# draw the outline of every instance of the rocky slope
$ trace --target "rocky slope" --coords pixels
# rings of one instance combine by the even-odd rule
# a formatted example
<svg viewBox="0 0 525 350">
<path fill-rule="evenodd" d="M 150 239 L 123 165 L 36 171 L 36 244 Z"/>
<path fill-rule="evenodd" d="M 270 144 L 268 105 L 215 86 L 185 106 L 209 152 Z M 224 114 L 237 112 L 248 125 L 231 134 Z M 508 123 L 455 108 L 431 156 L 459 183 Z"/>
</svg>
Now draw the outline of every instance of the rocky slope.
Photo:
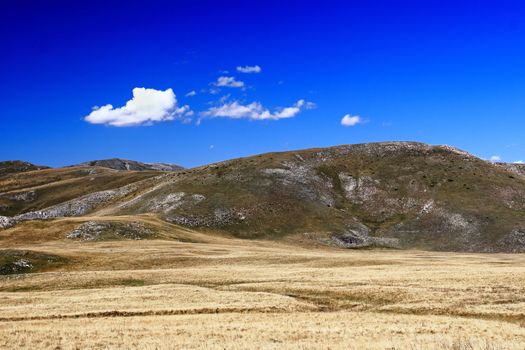
<svg viewBox="0 0 525 350">
<path fill-rule="evenodd" d="M 131 160 L 127 160 L 116 158 L 112 158 L 114 159 L 97 160 L 85 162 L 73 166 L 82 167 L 94 167 L 92 166 L 103 167 L 123 171 L 177 171 L 185 168 L 175 164 L 159 163 L 144 163 L 136 161 Z"/>
<path fill-rule="evenodd" d="M 114 190 L 127 185 L 163 174 L 156 171 L 128 171 L 122 172 L 100 167 L 72 167 L 70 168 L 49 169 L 12 174 L 8 176 L 0 177 L 0 226 L 2 226 L 2 222 L 13 221 L 13 217 L 8 220 L 1 216 L 8 217 L 21 216 L 27 218 L 44 218 L 49 217 L 49 213 L 54 213 L 53 217 L 64 216 L 83 215 L 96 206 L 105 203 L 102 198 L 113 198 L 114 193 L 126 192 Z M 65 207 L 69 208 L 68 215 L 65 215 Z"/>
<path fill-rule="evenodd" d="M 67 216 L 92 215 L 120 215 L 153 214 L 168 222 L 201 230 L 210 234 L 220 231 L 244 238 L 297 240 L 346 248 L 382 246 L 386 247 L 479 252 L 525 252 L 525 178 L 510 169 L 487 162 L 455 148 L 408 142 L 392 142 L 341 146 L 259 155 L 176 172 L 153 175 L 139 179 L 124 179 L 100 190 L 84 194 L 36 211 L 25 208 L 6 218 L 0 218 L 0 225 L 7 227 L 21 221 Z M 111 176 L 128 172 L 114 172 Z"/>
<path fill-rule="evenodd" d="M 495 165 L 503 168 L 509 171 L 521 176 L 525 176 L 525 164 L 517 163 L 495 163 Z"/>
</svg>

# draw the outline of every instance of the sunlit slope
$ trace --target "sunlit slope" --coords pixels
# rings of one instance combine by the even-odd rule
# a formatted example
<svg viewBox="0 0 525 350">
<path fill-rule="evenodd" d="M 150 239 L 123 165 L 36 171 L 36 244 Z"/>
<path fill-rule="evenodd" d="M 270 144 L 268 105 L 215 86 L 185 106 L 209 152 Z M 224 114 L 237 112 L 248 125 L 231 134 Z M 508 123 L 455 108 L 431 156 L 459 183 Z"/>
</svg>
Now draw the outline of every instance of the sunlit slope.
<svg viewBox="0 0 525 350">
<path fill-rule="evenodd" d="M 159 172 L 149 171 L 136 172 L 132 171 L 121 172 L 101 167 L 77 168 L 68 168 L 48 169 L 35 171 L 21 172 L 0 177 L 0 216 L 12 216 L 33 211 L 40 210 L 72 200 L 91 193 L 118 188 L 132 183 L 159 175 Z"/>
<path fill-rule="evenodd" d="M 498 251 L 511 252 L 525 251 L 525 177 L 504 167 L 492 164 L 454 148 L 407 142 L 394 142 L 339 146 L 328 148 L 264 154 L 171 173 L 153 172 L 125 172 L 107 171 L 91 176 L 62 175 L 67 178 L 44 186 L 63 186 L 64 195 L 46 202 L 37 195 L 34 203 L 20 205 L 20 211 L 36 208 L 44 208 L 47 202 L 56 206 L 35 215 L 26 213 L 19 219 L 23 221 L 61 216 L 153 214 L 168 222 L 210 233 L 222 232 L 243 238 L 284 239 L 343 247 L 375 247 L 416 248 L 440 250 L 492 252 Z M 71 171 L 90 171 L 90 167 Z M 70 201 L 58 204 L 62 200 Z"/>
<path fill-rule="evenodd" d="M 220 229 L 244 238 L 279 238 L 296 233 L 329 244 L 349 247 L 360 246 L 382 246 L 471 251 L 522 251 L 525 247 L 525 178 L 454 148 L 413 143 L 377 143 L 267 154 L 234 160 L 184 171 L 167 176 L 143 194 L 113 208 L 114 212 L 122 214 L 155 213 L 171 222 L 192 227 Z"/>
</svg>

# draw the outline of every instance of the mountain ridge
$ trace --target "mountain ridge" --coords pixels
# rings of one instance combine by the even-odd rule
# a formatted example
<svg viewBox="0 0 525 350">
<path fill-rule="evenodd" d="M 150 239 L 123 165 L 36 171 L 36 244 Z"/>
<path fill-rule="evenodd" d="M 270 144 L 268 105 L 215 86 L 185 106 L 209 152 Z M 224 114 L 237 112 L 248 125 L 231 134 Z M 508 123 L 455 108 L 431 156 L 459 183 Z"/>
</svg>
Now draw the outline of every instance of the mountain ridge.
<svg viewBox="0 0 525 350">
<path fill-rule="evenodd" d="M 74 165 L 70 165 L 73 167 L 89 167 L 95 166 L 104 167 L 116 170 L 125 171 L 142 171 L 146 170 L 163 171 L 178 171 L 184 169 L 182 166 L 174 164 L 164 163 L 146 163 L 137 161 L 118 158 L 109 158 L 111 159 L 94 160 L 81 163 Z"/>
</svg>

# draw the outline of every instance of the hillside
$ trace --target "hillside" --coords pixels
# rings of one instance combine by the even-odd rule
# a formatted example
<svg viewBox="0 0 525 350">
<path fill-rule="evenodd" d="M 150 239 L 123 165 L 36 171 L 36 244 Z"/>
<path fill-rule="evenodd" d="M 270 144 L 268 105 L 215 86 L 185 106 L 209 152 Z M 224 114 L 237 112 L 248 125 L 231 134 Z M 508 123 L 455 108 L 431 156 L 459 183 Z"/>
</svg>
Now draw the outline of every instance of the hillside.
<svg viewBox="0 0 525 350">
<path fill-rule="evenodd" d="M 98 185 L 87 188 L 86 177 L 67 173 L 61 176 L 73 178 L 44 184 L 42 189 L 49 189 L 58 184 L 67 188 L 70 180 L 76 190 L 67 195 L 42 200 L 39 193 L 25 202 L 12 196 L 2 215 L 11 217 L 0 219 L 0 225 L 8 227 L 24 221 L 67 216 L 111 216 L 152 214 L 167 222 L 214 235 L 220 233 L 242 238 L 282 240 L 309 245 L 313 244 L 349 248 L 372 247 L 413 248 L 437 250 L 481 252 L 525 252 L 525 177 L 504 167 L 492 164 L 460 150 L 445 146 L 433 146 L 410 142 L 392 142 L 342 146 L 258 155 L 171 173 L 111 172 L 107 169 L 94 178 L 100 180 Z M 21 198 L 32 191 L 28 184 L 9 190 Z M 8 184 L 0 183 L 2 193 Z M 45 174 L 37 174 L 32 181 Z"/>
<path fill-rule="evenodd" d="M 15 160 L 11 161 L 0 161 L 0 177 L 10 174 L 17 173 L 45 169 L 50 168 L 46 166 L 39 166 L 28 162 Z"/>
<path fill-rule="evenodd" d="M 121 187 L 131 183 L 159 175 L 159 172 L 145 171 L 131 171 L 121 172 L 106 168 L 98 167 L 72 167 L 68 168 L 48 169 L 16 173 L 0 177 L 0 216 L 13 216 L 24 213 L 29 213 L 52 207 L 89 194 L 96 193 Z"/>
<path fill-rule="evenodd" d="M 95 166 L 108 168 L 116 170 L 125 171 L 177 171 L 185 168 L 175 164 L 159 163 L 144 163 L 136 161 L 116 158 L 112 159 L 98 160 L 90 161 L 78 164 L 73 166 L 80 167 L 91 167 Z"/>
</svg>

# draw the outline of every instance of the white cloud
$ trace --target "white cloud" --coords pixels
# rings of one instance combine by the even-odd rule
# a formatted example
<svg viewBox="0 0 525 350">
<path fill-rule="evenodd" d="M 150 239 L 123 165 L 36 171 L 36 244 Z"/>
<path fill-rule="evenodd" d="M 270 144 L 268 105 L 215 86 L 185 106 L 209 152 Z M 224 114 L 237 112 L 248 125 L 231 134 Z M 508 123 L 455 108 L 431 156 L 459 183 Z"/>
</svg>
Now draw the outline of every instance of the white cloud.
<svg viewBox="0 0 525 350">
<path fill-rule="evenodd" d="M 346 126 L 344 127 L 354 126 L 358 124 L 363 123 L 363 119 L 359 116 L 351 116 L 350 114 L 346 114 L 341 120 L 341 125 Z"/>
<path fill-rule="evenodd" d="M 318 107 L 317 106 L 316 103 L 312 102 L 306 102 L 305 108 L 308 110 L 314 109 Z"/>
<path fill-rule="evenodd" d="M 497 155 L 495 155 L 491 157 L 490 160 L 492 162 L 499 162 L 501 161 L 501 157 Z"/>
<path fill-rule="evenodd" d="M 214 85 L 218 87 L 225 87 L 240 88 L 244 87 L 244 82 L 242 81 L 235 80 L 235 77 L 222 76 L 217 79 L 217 81 Z"/>
<path fill-rule="evenodd" d="M 223 96 L 219 99 L 219 103 L 223 104 L 227 102 L 226 101 L 231 97 L 231 94 L 228 94 Z"/>
<path fill-rule="evenodd" d="M 115 108 L 110 104 L 99 107 L 94 107 L 92 112 L 83 119 L 91 124 L 102 124 L 120 127 L 143 125 L 150 125 L 156 122 L 160 122 L 173 120 L 178 117 L 192 116 L 192 112 L 188 105 L 178 107 L 176 97 L 171 88 L 164 91 L 152 89 L 140 88 L 134 88 L 132 92 L 134 97 L 128 101 L 124 107 Z"/>
<path fill-rule="evenodd" d="M 196 95 L 198 93 L 194 90 L 193 90 L 189 92 L 184 96 L 188 97 L 191 97 Z"/>
<path fill-rule="evenodd" d="M 280 109 L 272 113 L 258 102 L 254 102 L 244 105 L 236 101 L 229 103 L 227 103 L 217 107 L 213 107 L 206 111 L 200 114 L 205 117 L 218 118 L 247 119 L 254 120 L 276 120 L 295 117 L 302 109 L 306 107 L 306 102 L 303 100 L 298 100 L 293 106 Z"/>
<path fill-rule="evenodd" d="M 256 65 L 254 66 L 237 66 L 236 69 L 238 72 L 243 73 L 260 73 L 262 70 L 260 66 Z"/>
<path fill-rule="evenodd" d="M 525 162 L 522 160 L 517 160 L 519 161 L 515 161 L 514 164 L 525 164 Z"/>
</svg>

